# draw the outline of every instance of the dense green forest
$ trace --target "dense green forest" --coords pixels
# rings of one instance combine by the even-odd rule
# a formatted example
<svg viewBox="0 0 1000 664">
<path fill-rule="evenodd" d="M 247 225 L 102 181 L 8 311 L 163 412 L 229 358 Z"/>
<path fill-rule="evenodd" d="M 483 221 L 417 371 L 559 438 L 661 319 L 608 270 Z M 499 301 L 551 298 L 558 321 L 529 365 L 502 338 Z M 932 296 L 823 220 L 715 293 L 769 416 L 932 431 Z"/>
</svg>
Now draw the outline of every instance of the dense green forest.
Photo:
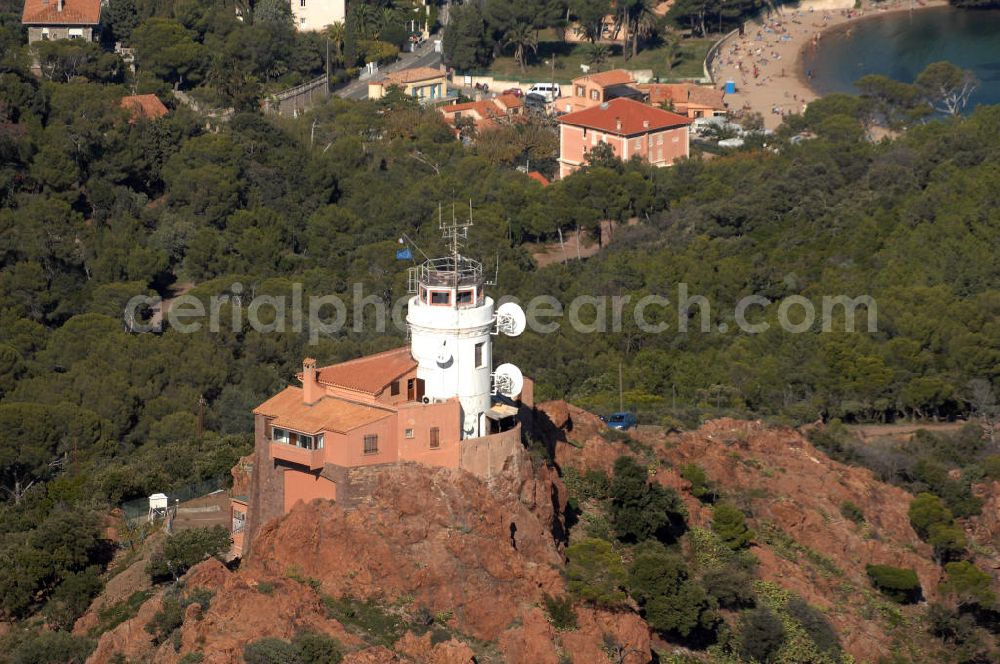
<svg viewBox="0 0 1000 664">
<path fill-rule="evenodd" d="M 329 363 L 404 343 L 400 331 L 377 332 L 373 321 L 308 345 L 308 331 L 261 333 L 251 329 L 131 335 L 122 318 L 123 305 L 137 293 L 168 295 L 183 286 L 199 298 L 222 294 L 287 294 L 299 283 L 307 294 L 373 295 L 387 304 L 406 294 L 406 263 L 395 260 L 403 232 L 432 254 L 441 249 L 436 210 L 473 203 L 475 221 L 468 253 L 498 267 L 498 292 L 523 299 L 546 293 L 568 303 L 574 296 L 674 295 L 678 282 L 711 301 L 713 329 L 729 318 L 741 296 L 871 295 L 878 303 L 878 332 L 788 334 L 775 326 L 765 334 L 721 333 L 640 333 L 626 315 L 621 333 L 585 334 L 569 329 L 502 340 L 497 357 L 516 362 L 537 381 L 539 398 L 563 397 L 604 412 L 617 406 L 619 364 L 623 369 L 626 402 L 646 421 L 685 427 L 720 413 L 801 422 L 822 418 L 855 421 L 996 415 L 995 387 L 1000 374 L 1000 264 L 994 254 L 1000 240 L 1000 108 L 981 108 L 967 118 L 923 122 L 895 141 L 867 141 L 864 103 L 836 96 L 814 104 L 767 148 L 658 170 L 601 159 L 574 176 L 545 188 L 514 169 L 526 162 L 552 173 L 552 141 L 537 124 L 503 128 L 466 149 L 436 114 L 397 94 L 375 103 L 334 100 L 301 119 L 262 117 L 253 102 L 271 79 L 285 85 L 323 70 L 319 44 L 264 25 L 234 20 L 231 3 L 139 3 L 131 35 L 139 72 L 109 71 L 104 51 L 92 51 L 92 66 L 54 69 L 40 80 L 30 73 L 16 3 L 4 3 L 0 25 L 0 421 L 6 434 L 0 448 L 0 613 L 9 620 L 41 615 L 52 625 L 67 627 L 97 591 L 109 554 L 100 538 L 101 514 L 121 501 L 223 475 L 250 448 L 251 408 L 288 382 L 305 354 Z M 555 240 L 558 232 L 633 219 L 596 258 L 536 269 L 524 243 Z M 170 88 L 198 88 L 238 111 L 228 123 L 209 121 L 174 100 Z M 163 119 L 130 121 L 119 100 L 131 91 L 159 93 L 171 110 Z M 240 43 L 287 49 L 282 70 L 225 70 L 226 63 L 249 68 Z M 223 73 L 263 85 L 247 97 Z M 806 128 L 818 137 L 795 145 L 785 138 Z M 277 30 L 289 40 L 256 38 L 255 29 Z M 164 34 L 187 44 L 163 49 Z M 278 61 L 275 53 L 261 53 L 259 63 Z M 774 321 L 776 305 L 758 313 Z M 224 305 L 247 307 L 247 298 Z"/>
</svg>

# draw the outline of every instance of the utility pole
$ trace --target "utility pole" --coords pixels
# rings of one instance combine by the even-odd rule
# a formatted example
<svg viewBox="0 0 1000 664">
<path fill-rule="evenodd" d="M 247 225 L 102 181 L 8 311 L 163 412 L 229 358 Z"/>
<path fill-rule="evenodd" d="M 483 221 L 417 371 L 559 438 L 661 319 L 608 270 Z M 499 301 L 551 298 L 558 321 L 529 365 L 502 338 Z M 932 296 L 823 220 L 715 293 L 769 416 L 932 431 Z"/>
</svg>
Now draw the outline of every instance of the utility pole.
<svg viewBox="0 0 1000 664">
<path fill-rule="evenodd" d="M 622 363 L 620 360 L 619 365 L 619 412 L 624 412 L 623 397 L 623 374 Z"/>
</svg>

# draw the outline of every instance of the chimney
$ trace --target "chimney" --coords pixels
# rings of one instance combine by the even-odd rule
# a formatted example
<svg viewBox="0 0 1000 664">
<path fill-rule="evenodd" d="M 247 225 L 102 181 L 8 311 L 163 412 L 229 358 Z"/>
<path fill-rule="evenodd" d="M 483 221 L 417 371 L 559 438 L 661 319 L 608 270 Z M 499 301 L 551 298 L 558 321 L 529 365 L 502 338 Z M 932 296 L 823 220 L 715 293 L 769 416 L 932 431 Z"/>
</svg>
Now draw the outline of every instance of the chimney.
<svg viewBox="0 0 1000 664">
<path fill-rule="evenodd" d="M 58 0 L 57 8 L 58 12 L 62 12 L 64 7 L 64 0 Z"/>
<path fill-rule="evenodd" d="M 620 119 L 621 118 L 616 117 L 615 121 L 616 125 L 616 131 L 621 132 L 622 128 L 622 123 Z"/>
<path fill-rule="evenodd" d="M 649 120 L 647 119 L 645 120 L 643 120 L 643 128 L 648 129 L 649 127 Z"/>
<path fill-rule="evenodd" d="M 307 404 L 315 403 L 322 395 L 322 391 L 317 381 L 318 374 L 316 366 L 316 360 L 313 358 L 305 358 L 303 361 L 303 372 L 302 376 L 303 394 L 303 401 Z"/>
</svg>

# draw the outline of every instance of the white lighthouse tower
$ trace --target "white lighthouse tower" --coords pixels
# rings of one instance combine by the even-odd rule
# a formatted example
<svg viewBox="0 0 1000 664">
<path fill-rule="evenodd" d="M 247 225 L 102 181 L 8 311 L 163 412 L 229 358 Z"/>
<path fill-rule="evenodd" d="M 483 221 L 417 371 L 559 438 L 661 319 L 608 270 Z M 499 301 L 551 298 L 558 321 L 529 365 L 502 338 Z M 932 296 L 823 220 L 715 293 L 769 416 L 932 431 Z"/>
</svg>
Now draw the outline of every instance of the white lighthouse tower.
<svg viewBox="0 0 1000 664">
<path fill-rule="evenodd" d="M 467 239 L 471 219 L 467 222 L 442 223 L 442 229 L 451 246 L 451 256 L 428 260 L 410 272 L 410 290 L 416 294 L 409 301 L 407 321 L 411 337 L 411 354 L 418 364 L 416 376 L 424 381 L 424 400 L 430 402 L 458 398 L 462 409 L 462 438 L 473 438 L 488 434 L 486 414 L 490 409 L 493 391 L 492 352 L 492 335 L 496 321 L 493 299 L 486 295 L 482 263 L 460 255 L 462 242 Z"/>
</svg>

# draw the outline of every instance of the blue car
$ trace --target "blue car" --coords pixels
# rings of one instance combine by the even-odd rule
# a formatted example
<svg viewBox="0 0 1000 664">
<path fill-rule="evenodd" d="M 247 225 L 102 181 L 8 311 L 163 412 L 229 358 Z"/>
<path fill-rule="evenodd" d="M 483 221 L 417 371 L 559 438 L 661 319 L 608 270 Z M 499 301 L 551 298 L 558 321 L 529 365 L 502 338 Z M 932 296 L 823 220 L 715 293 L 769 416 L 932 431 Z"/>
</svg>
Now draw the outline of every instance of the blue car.
<svg viewBox="0 0 1000 664">
<path fill-rule="evenodd" d="M 608 417 L 607 422 L 609 428 L 620 430 L 626 430 L 637 426 L 637 418 L 633 413 L 625 412 L 617 412 L 619 413 L 614 413 Z"/>
</svg>

